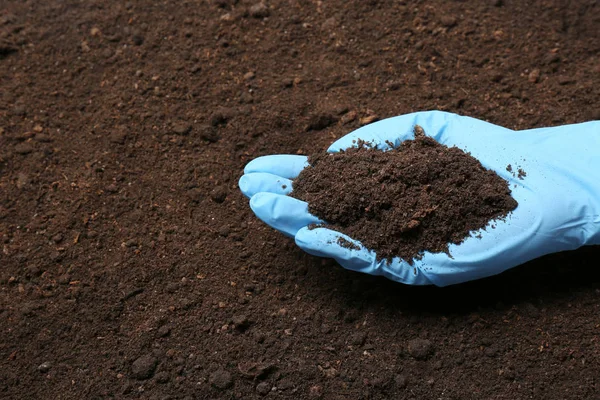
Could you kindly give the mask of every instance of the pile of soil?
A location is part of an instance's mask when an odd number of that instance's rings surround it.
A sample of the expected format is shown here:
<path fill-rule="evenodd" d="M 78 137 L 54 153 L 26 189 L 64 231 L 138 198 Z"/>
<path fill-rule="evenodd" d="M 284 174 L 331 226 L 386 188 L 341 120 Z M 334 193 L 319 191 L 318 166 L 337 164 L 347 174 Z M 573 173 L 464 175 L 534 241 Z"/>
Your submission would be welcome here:
<path fill-rule="evenodd" d="M 450 288 L 411 288 L 383 279 L 344 270 L 336 262 L 310 256 L 255 217 L 236 184 L 247 162 L 268 154 L 310 154 L 369 121 L 417 111 L 437 109 L 460 113 L 517 130 L 600 119 L 599 9 L 597 1 L 531 0 L 446 1 L 348 0 L 208 0 L 204 1 L 0 0 L 0 399 L 432 399 L 597 399 L 600 353 L 597 324 L 600 311 L 600 249 L 592 248 L 542 258 L 496 277 Z"/>
<path fill-rule="evenodd" d="M 448 252 L 448 244 L 459 244 L 473 231 L 486 227 L 491 220 L 502 218 L 517 207 L 517 203 L 511 196 L 510 185 L 493 171 L 485 169 L 478 160 L 456 147 L 449 148 L 426 136 L 422 128 L 417 125 L 414 130 L 415 139 L 402 142 L 397 148 L 383 152 L 361 141 L 356 146 L 337 153 L 319 153 L 309 156 L 309 166 L 303 170 L 294 182 L 292 196 L 308 202 L 310 212 L 327 222 L 327 226 L 346 234 L 359 241 L 366 247 L 376 251 L 379 258 L 389 259 L 398 256 L 410 263 L 422 256 L 423 252 Z"/>

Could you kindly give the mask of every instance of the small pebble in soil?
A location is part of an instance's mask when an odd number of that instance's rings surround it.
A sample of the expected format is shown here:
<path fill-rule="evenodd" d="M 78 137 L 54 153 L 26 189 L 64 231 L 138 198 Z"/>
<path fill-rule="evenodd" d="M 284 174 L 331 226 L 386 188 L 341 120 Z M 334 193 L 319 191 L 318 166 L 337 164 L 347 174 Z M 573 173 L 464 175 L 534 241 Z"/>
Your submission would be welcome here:
<path fill-rule="evenodd" d="M 18 154 L 22 155 L 26 155 L 32 152 L 33 151 L 33 147 L 31 144 L 27 143 L 18 143 L 14 148 L 15 152 Z"/>
<path fill-rule="evenodd" d="M 236 114 L 234 109 L 222 107 L 216 110 L 212 115 L 210 120 L 211 126 L 215 127 L 227 124 Z"/>
<path fill-rule="evenodd" d="M 52 363 L 48 361 L 44 362 L 37 367 L 37 370 L 42 373 L 45 373 L 49 371 L 52 367 Z"/>
<path fill-rule="evenodd" d="M 540 312 L 538 308 L 534 305 L 532 303 L 526 302 L 520 308 L 521 313 L 526 316 L 534 318 L 536 318 L 540 316 Z"/>
<path fill-rule="evenodd" d="M 293 388 L 295 386 L 290 378 L 284 378 L 278 382 L 277 387 L 278 390 L 288 390 Z"/>
<path fill-rule="evenodd" d="M 356 346 L 360 346 L 364 344 L 366 340 L 367 336 L 367 332 L 357 332 L 351 336 L 350 341 L 351 344 Z"/>
<path fill-rule="evenodd" d="M 158 383 L 166 383 L 168 382 L 170 378 L 168 373 L 165 371 L 164 371 L 157 373 L 155 376 L 155 378 Z"/>
<path fill-rule="evenodd" d="M 430 340 L 417 338 L 412 340 L 408 342 L 408 347 L 407 345 L 408 352 L 412 357 L 419 360 L 423 360 L 429 358 L 433 353 L 433 346 Z"/>
<path fill-rule="evenodd" d="M 38 134 L 35 136 L 35 140 L 38 142 L 43 143 L 47 143 L 52 142 L 52 139 L 49 135 L 45 134 Z"/>
<path fill-rule="evenodd" d="M 172 132 L 178 135 L 186 135 L 191 131 L 192 127 L 190 123 L 183 121 L 177 121 L 172 124 Z"/>
<path fill-rule="evenodd" d="M 331 114 L 327 113 L 318 113 L 311 116 L 307 125 L 306 130 L 307 131 L 315 130 L 316 131 L 322 130 L 332 125 L 337 122 L 337 118 Z"/>
<path fill-rule="evenodd" d="M 490 346 L 492 347 L 489 347 L 484 350 L 484 354 L 489 357 L 494 357 L 496 356 L 498 352 L 498 348 L 494 346 Z"/>
<path fill-rule="evenodd" d="M 252 17 L 257 18 L 264 18 L 268 16 L 269 16 L 269 10 L 265 3 L 261 2 L 250 7 L 249 12 Z"/>
<path fill-rule="evenodd" d="M 261 395 L 267 395 L 271 390 L 271 386 L 269 383 L 265 382 L 260 382 L 256 387 L 256 391 Z"/>
<path fill-rule="evenodd" d="M 223 390 L 227 389 L 233 385 L 233 381 L 232 377 L 230 373 L 224 370 L 220 369 L 210 374 L 209 381 L 212 386 L 218 389 Z"/>
<path fill-rule="evenodd" d="M 15 105 L 13 109 L 13 115 L 18 116 L 24 116 L 28 113 L 27 112 L 26 108 L 22 105 Z"/>
<path fill-rule="evenodd" d="M 148 379 L 152 377 L 155 371 L 158 361 L 154 356 L 148 354 L 142 356 L 135 360 L 132 364 L 132 376 L 139 380 L 143 380 Z"/>
<path fill-rule="evenodd" d="M 528 78 L 529 82 L 533 83 L 537 83 L 539 81 L 540 75 L 540 70 L 536 68 L 537 69 L 534 69 L 529 73 Z"/>
<path fill-rule="evenodd" d="M 402 88 L 402 82 L 398 80 L 390 80 L 385 85 L 387 90 L 393 91 L 398 90 L 401 88 Z"/>
<path fill-rule="evenodd" d="M 353 110 L 348 112 L 342 116 L 340 122 L 345 125 L 346 124 L 350 124 L 348 123 L 355 121 L 357 117 L 357 112 Z"/>
<path fill-rule="evenodd" d="M 28 186 L 30 182 L 29 176 L 21 172 L 19 172 L 17 176 L 17 180 L 16 184 L 18 189 L 22 189 L 28 187 Z"/>
<path fill-rule="evenodd" d="M 293 80 L 290 78 L 283 78 L 280 83 L 282 88 L 289 88 L 293 86 Z"/>
<path fill-rule="evenodd" d="M 165 337 L 169 335 L 171 331 L 171 328 L 167 325 L 162 325 L 157 331 L 157 335 L 160 337 Z"/>
<path fill-rule="evenodd" d="M 230 232 L 231 231 L 229 226 L 227 225 L 223 225 L 219 230 L 218 232 L 220 236 L 225 237 L 229 236 Z"/>
<path fill-rule="evenodd" d="M 188 190 L 186 194 L 189 199 L 192 203 L 197 203 L 201 202 L 204 198 L 205 194 L 203 190 L 199 188 L 190 188 L 192 189 Z"/>
<path fill-rule="evenodd" d="M 355 321 L 359 318 L 359 315 L 357 311 L 353 310 L 350 310 L 346 312 L 343 319 L 345 323 L 351 323 Z"/>
<path fill-rule="evenodd" d="M 309 390 L 309 397 L 312 399 L 317 399 L 322 398 L 323 394 L 323 390 L 322 386 L 316 385 L 312 386 L 311 386 Z"/>
<path fill-rule="evenodd" d="M 251 324 L 247 316 L 243 314 L 238 314 L 240 315 L 234 315 L 232 319 L 232 321 L 234 325 L 237 330 L 242 331 L 246 330 Z"/>
<path fill-rule="evenodd" d="M 135 35 L 132 37 L 132 41 L 134 45 L 139 46 L 143 44 L 144 40 L 143 36 Z"/>
<path fill-rule="evenodd" d="M 458 22 L 456 17 L 449 15 L 445 15 L 441 17 L 440 21 L 443 26 L 449 28 L 455 26 L 457 23 Z"/>
<path fill-rule="evenodd" d="M 214 202 L 218 203 L 222 203 L 224 202 L 226 198 L 228 193 L 226 188 L 223 186 L 219 186 L 215 188 L 214 188 L 211 193 L 211 198 Z"/>
<path fill-rule="evenodd" d="M 395 385 L 399 388 L 405 388 L 407 385 L 407 379 L 405 375 L 401 374 L 395 376 L 394 381 Z"/>
<path fill-rule="evenodd" d="M 206 124 L 203 124 L 198 127 L 198 136 L 202 139 L 211 143 L 213 143 L 217 142 L 220 138 L 220 136 L 218 132 L 215 128 L 210 125 Z"/>
<path fill-rule="evenodd" d="M 118 144 L 124 144 L 128 135 L 124 132 L 114 132 L 110 134 L 109 139 L 111 143 Z"/>
<path fill-rule="evenodd" d="M 360 118 L 359 122 L 361 126 L 367 125 L 377 121 L 379 120 L 379 117 L 377 115 L 373 114 Z"/>

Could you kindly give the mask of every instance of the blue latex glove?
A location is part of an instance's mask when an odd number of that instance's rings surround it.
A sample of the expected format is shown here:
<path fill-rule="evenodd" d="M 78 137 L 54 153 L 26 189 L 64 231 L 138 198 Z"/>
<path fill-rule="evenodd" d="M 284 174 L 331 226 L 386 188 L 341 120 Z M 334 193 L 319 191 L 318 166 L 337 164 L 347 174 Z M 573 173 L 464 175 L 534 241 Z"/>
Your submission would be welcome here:
<path fill-rule="evenodd" d="M 428 136 L 449 147 L 455 146 L 471 154 L 487 168 L 493 170 L 510 183 L 513 196 L 520 205 L 503 221 L 494 222 L 495 228 L 475 232 L 461 244 L 449 246 L 451 257 L 443 253 L 425 253 L 421 260 L 416 260 L 412 266 L 398 258 L 378 261 L 375 253 L 366 249 L 358 242 L 337 232 L 324 228 L 309 230 L 306 225 L 323 222 L 308 213 L 307 203 L 285 195 L 291 192 L 294 179 L 307 164 L 307 157 L 294 155 L 277 155 L 260 157 L 248 163 L 238 184 L 243 193 L 250 198 L 250 206 L 258 217 L 272 227 L 295 239 L 298 246 L 312 255 L 334 258 L 345 268 L 374 275 L 380 275 L 407 284 L 419 285 L 432 284 L 444 286 L 491 276 L 546 254 L 600 243 L 600 121 L 556 127 L 519 131 L 515 131 L 472 118 L 439 111 L 429 111 L 410 114 L 387 119 L 363 127 L 334 142 L 327 151 L 333 152 L 355 146 L 354 140 L 374 141 L 382 151 L 388 147 L 386 140 L 397 146 L 404 140 L 414 138 L 413 131 L 415 124 L 421 125 Z M 340 236 L 358 245 L 360 250 L 344 248 L 336 243 Z M 516 170 L 521 167 L 527 174 L 522 181 L 506 170 L 508 163 Z"/>

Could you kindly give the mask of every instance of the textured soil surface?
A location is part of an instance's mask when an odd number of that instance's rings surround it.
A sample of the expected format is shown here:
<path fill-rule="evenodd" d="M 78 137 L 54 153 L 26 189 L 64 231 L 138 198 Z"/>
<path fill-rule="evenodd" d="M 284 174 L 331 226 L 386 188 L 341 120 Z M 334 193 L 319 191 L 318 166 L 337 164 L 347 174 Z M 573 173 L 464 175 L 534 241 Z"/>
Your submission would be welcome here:
<path fill-rule="evenodd" d="M 377 251 L 377 257 L 391 259 L 397 256 L 411 263 L 426 251 L 434 253 L 447 252 L 450 243 L 459 244 L 473 232 L 486 227 L 490 221 L 500 219 L 516 208 L 517 202 L 512 198 L 508 183 L 493 171 L 486 170 L 478 160 L 456 147 L 449 148 L 426 136 L 422 128 L 415 126 L 415 140 L 405 140 L 398 148 L 385 152 L 373 149 L 371 145 L 359 141 L 358 147 L 332 154 L 320 152 L 308 157 L 310 167 L 304 169 L 294 182 L 292 196 L 308 202 L 310 212 L 326 222 L 330 228 L 346 234 L 362 243 L 365 247 Z M 349 241 L 341 246 L 353 246 Z"/>
<path fill-rule="evenodd" d="M 597 1 L 533 0 L 433 1 L 362 0 L 267 0 L 265 6 L 241 0 L 107 2 L 103 0 L 0 0 L 0 399 L 263 399 L 591 399 L 600 397 L 600 288 L 599 249 L 591 248 L 546 257 L 493 278 L 448 288 L 414 288 L 344 270 L 332 261 L 313 258 L 254 217 L 236 184 L 245 163 L 257 156 L 276 153 L 311 154 L 366 122 L 419 110 L 438 109 L 461 113 L 518 130 L 600 119 L 600 10 Z"/>

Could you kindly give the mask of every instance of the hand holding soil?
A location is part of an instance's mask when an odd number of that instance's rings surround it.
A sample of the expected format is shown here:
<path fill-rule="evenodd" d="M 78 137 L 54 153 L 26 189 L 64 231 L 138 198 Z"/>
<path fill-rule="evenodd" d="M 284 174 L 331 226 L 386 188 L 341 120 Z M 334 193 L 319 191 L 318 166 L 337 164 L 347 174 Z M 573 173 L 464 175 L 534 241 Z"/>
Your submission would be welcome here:
<path fill-rule="evenodd" d="M 524 131 L 514 131 L 482 121 L 445 112 L 431 111 L 405 115 L 384 120 L 361 128 L 336 141 L 327 151 L 334 152 L 355 147 L 359 141 L 372 142 L 381 150 L 397 147 L 414 137 L 414 126 L 420 125 L 426 134 L 442 145 L 467 152 L 482 164 L 479 176 L 462 173 L 475 183 L 485 177 L 485 169 L 495 172 L 494 176 L 509 186 L 504 188 L 496 181 L 495 194 L 481 197 L 479 205 L 491 200 L 497 207 L 490 207 L 477 226 L 465 222 L 473 220 L 473 209 L 467 210 L 461 230 L 467 228 L 462 237 L 449 235 L 447 248 L 432 246 L 420 248 L 421 252 L 405 253 L 389 239 L 389 231 L 373 229 L 369 236 L 364 236 L 365 224 L 370 223 L 368 218 L 354 231 L 363 234 L 361 242 L 334 230 L 313 225 L 333 224 L 336 228 L 348 225 L 344 216 L 331 212 L 334 202 L 329 198 L 328 209 L 320 209 L 292 196 L 309 199 L 316 193 L 314 184 L 292 193 L 293 182 L 308 164 L 306 156 L 276 155 L 257 158 L 248 164 L 240 181 L 240 189 L 251 199 L 250 206 L 258 217 L 277 230 L 294 237 L 298 246 L 312 255 L 335 258 L 345 268 L 375 275 L 383 275 L 392 280 L 415 285 L 432 284 L 443 286 L 491 276 L 545 254 L 577 248 L 584 245 L 600 243 L 600 138 L 600 123 L 596 122 Z M 397 223 L 396 232 L 414 229 L 426 219 L 409 215 L 407 221 Z M 477 186 L 469 186 L 474 199 L 481 194 Z M 382 255 L 372 251 L 383 241 L 389 246 L 380 248 Z M 508 197 L 508 191 L 518 204 L 516 210 Z M 326 215 L 330 219 L 325 221 L 312 214 Z M 341 174 L 330 181 L 345 179 Z M 448 163 L 448 173 L 456 166 Z M 387 242 L 375 236 L 388 236 Z M 434 179 L 444 171 L 437 170 Z M 439 235 L 447 231 L 437 229 Z M 365 204 L 372 200 L 362 198 Z"/>

